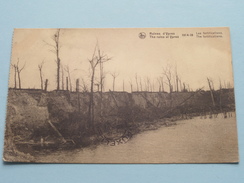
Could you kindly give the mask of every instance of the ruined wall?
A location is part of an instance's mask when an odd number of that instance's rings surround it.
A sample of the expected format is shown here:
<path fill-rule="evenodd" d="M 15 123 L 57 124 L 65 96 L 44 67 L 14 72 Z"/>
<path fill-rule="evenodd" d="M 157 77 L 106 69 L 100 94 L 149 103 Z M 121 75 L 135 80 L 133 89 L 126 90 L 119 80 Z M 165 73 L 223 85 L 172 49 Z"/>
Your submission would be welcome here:
<path fill-rule="evenodd" d="M 40 90 L 28 90 L 24 89 L 20 90 L 10 89 L 8 94 L 8 98 L 6 122 L 6 132 L 5 134 L 6 142 L 5 146 L 11 146 L 12 142 L 33 141 L 39 141 L 43 137 L 45 141 L 49 141 L 57 139 L 57 134 L 50 125 L 49 120 L 57 128 L 66 139 L 72 139 L 77 142 L 84 144 L 90 140 L 83 140 L 89 138 L 86 130 L 88 118 L 89 93 L 81 93 L 65 91 L 58 91 L 44 92 Z M 137 126 L 145 122 L 152 122 L 156 119 L 163 118 L 168 118 L 176 116 L 180 117 L 189 114 L 199 115 L 204 112 L 214 112 L 235 110 L 234 97 L 234 90 L 223 90 L 214 92 L 215 107 L 213 107 L 211 96 L 209 91 L 193 92 L 168 93 L 150 92 L 135 92 L 131 93 L 123 92 L 106 92 L 102 94 L 102 102 L 101 99 L 101 93 L 94 92 L 94 102 L 95 126 L 104 129 L 112 127 L 118 129 L 120 125 Z"/>
<path fill-rule="evenodd" d="M 213 110 L 213 106 L 211 96 L 209 91 L 203 92 L 182 92 L 178 93 L 148 92 L 135 92 L 131 93 L 123 92 L 106 92 L 102 94 L 102 102 L 101 99 L 101 93 L 95 92 L 94 95 L 94 103 L 95 121 L 101 121 L 101 116 L 108 121 L 122 118 L 125 116 L 133 116 L 127 120 L 143 120 L 143 118 L 147 119 L 147 116 L 156 118 L 159 117 L 164 117 L 163 114 L 169 110 L 170 116 L 186 113 L 194 113 Z M 89 102 L 89 93 L 81 93 L 65 91 L 60 91 L 44 92 L 40 90 L 19 90 L 9 89 L 8 102 L 7 120 L 13 123 L 22 124 L 23 128 L 27 127 L 42 125 L 49 119 L 54 123 L 67 123 L 67 121 L 73 122 L 73 125 L 82 121 L 85 123 L 87 121 L 87 117 Z M 214 95 L 215 105 L 216 103 L 215 110 L 234 110 L 234 90 L 223 90 L 221 91 L 215 91 Z"/>
<path fill-rule="evenodd" d="M 44 92 L 40 90 L 18 90 L 10 89 L 8 97 L 8 107 L 12 108 L 18 116 L 18 120 L 24 117 L 29 117 L 31 121 L 44 120 L 49 117 L 50 111 L 54 116 L 54 113 L 61 118 L 68 118 L 68 116 L 61 116 L 65 113 L 71 113 L 78 112 L 83 115 L 87 114 L 89 103 L 89 93 L 62 91 L 58 91 Z M 167 109 L 168 108 L 176 108 L 180 106 L 190 107 L 196 109 L 212 107 L 212 99 L 209 91 L 201 92 L 188 92 L 170 93 L 172 94 L 161 92 L 135 92 L 131 93 L 123 92 L 106 92 L 102 94 L 102 102 L 101 99 L 101 93 L 95 92 L 94 97 L 95 115 L 99 112 L 102 106 L 104 115 L 111 113 L 117 109 L 125 107 L 136 107 L 144 109 L 151 108 Z M 221 91 L 215 91 L 214 98 L 217 108 L 221 105 L 225 107 L 234 105 L 234 90 L 223 90 Z"/>

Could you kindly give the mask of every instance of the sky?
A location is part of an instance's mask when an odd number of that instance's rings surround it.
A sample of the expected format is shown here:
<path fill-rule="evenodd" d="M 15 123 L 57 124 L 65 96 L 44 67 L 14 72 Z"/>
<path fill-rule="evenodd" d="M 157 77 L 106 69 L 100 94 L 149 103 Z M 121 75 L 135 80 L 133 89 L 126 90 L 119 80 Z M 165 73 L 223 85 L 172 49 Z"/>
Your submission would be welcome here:
<path fill-rule="evenodd" d="M 97 43 L 102 53 L 112 59 L 104 63 L 105 81 L 104 87 L 105 91 L 112 90 L 113 86 L 113 81 L 112 72 L 117 74 L 115 82 L 115 91 L 122 91 L 124 82 L 124 90 L 129 92 L 131 89 L 130 82 L 132 83 L 133 91 L 137 90 L 135 75 L 141 81 L 144 89 L 145 87 L 145 81 L 148 77 L 155 91 L 159 90 L 158 78 L 163 78 L 165 91 L 169 91 L 166 78 L 163 72 L 165 68 L 171 68 L 172 80 L 175 80 L 176 67 L 179 79 L 193 90 L 201 88 L 208 90 L 207 77 L 212 79 L 215 89 L 219 89 L 219 83 L 229 83 L 233 86 L 232 62 L 229 32 L 229 28 L 142 28 L 117 28 L 111 29 L 60 29 L 60 59 L 63 67 L 69 67 L 73 89 L 75 88 L 75 80 L 79 78 L 81 83 L 82 78 L 89 88 L 90 82 L 91 72 L 89 60 L 92 56 Z M 22 88 L 33 88 L 38 89 L 41 87 L 40 76 L 38 65 L 44 62 L 43 67 L 43 78 L 49 80 L 48 90 L 52 90 L 56 89 L 56 79 L 57 71 L 56 56 L 53 50 L 54 42 L 52 38 L 58 29 L 15 29 L 12 44 L 12 51 L 11 64 L 15 65 L 19 59 L 19 67 L 25 67 L 21 72 L 21 82 Z M 14 87 L 14 68 L 10 67 L 9 87 Z M 95 83 L 99 82 L 99 69 L 97 66 L 96 73 Z M 140 38 L 140 33 L 144 34 L 145 38 Z M 68 73 L 64 71 L 64 78 Z"/>

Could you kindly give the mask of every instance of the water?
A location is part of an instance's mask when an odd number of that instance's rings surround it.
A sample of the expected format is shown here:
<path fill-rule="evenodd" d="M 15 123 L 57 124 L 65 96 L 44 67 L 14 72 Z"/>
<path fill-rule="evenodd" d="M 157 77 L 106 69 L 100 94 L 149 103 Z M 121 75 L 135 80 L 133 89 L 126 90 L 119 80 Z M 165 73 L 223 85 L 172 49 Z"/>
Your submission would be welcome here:
<path fill-rule="evenodd" d="M 235 116 L 224 118 L 220 114 L 218 118 L 208 119 L 201 119 L 198 117 L 193 119 L 178 121 L 176 125 L 168 127 L 162 127 L 156 130 L 144 132 L 136 135 L 126 143 L 115 146 L 111 146 L 103 144 L 93 148 L 86 148 L 59 152 L 46 156 L 39 157 L 37 161 L 46 162 L 82 163 L 202 163 L 234 162 L 238 161 L 238 149 L 236 129 L 236 120 Z"/>

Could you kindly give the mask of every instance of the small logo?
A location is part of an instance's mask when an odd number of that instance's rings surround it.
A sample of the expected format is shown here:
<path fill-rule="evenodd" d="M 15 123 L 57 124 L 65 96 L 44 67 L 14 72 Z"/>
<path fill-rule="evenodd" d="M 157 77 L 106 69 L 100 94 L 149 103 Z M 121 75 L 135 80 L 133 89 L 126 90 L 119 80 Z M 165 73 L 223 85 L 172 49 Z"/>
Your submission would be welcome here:
<path fill-rule="evenodd" d="M 146 33 L 144 32 L 140 32 L 139 34 L 139 38 L 144 39 L 146 38 Z"/>

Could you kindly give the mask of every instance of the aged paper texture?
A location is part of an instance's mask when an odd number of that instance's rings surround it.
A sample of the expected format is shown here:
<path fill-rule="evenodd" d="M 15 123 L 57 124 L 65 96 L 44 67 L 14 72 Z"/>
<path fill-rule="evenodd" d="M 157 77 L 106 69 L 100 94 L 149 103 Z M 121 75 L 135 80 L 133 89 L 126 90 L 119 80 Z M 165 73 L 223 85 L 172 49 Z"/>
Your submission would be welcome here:
<path fill-rule="evenodd" d="M 113 29 L 15 29 L 13 38 L 6 121 L 5 142 L 3 160 L 9 162 L 69 163 L 235 163 L 239 161 L 232 66 L 232 62 L 230 42 L 230 33 L 228 28 L 115 28 Z"/>

